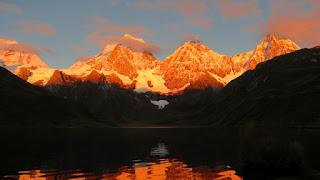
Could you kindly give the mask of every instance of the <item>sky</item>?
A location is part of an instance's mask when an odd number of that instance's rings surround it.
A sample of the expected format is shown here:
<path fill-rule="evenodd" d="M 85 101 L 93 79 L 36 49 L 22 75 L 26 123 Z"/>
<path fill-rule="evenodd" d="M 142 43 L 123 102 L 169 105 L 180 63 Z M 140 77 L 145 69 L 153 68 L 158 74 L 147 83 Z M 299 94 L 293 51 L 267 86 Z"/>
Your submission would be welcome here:
<path fill-rule="evenodd" d="M 269 33 L 275 33 L 282 37 L 290 38 L 303 47 L 312 47 L 320 44 L 320 0 L 194 0 L 59 0 L 0 0 L 0 39 L 13 39 L 35 49 L 49 66 L 56 68 L 64 68 L 69 66 L 79 59 L 97 54 L 107 43 L 121 41 L 121 36 L 126 33 L 142 38 L 147 42 L 142 48 L 146 48 L 154 54 L 157 58 L 162 59 L 166 57 L 185 41 L 197 39 L 218 53 L 229 55 L 250 50 Z"/>

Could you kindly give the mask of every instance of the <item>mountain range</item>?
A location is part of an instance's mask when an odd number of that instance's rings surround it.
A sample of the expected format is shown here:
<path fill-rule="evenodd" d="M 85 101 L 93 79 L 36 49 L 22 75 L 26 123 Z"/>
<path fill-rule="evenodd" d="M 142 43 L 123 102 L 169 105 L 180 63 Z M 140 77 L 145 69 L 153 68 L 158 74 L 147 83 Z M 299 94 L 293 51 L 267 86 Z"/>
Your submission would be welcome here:
<path fill-rule="evenodd" d="M 204 89 L 186 89 L 180 94 L 162 94 L 150 92 L 137 92 L 133 89 L 124 88 L 116 84 L 108 83 L 103 75 L 95 71 L 91 71 L 89 78 L 84 81 L 75 80 L 73 76 L 67 75 L 62 71 L 54 70 L 56 79 L 49 79 L 58 84 L 45 85 L 45 87 L 33 85 L 15 75 L 4 68 L 0 67 L 0 126 L 16 126 L 31 127 L 38 126 L 45 127 L 52 126 L 56 127 L 99 126 L 134 126 L 157 125 L 201 126 L 214 125 L 243 125 L 250 123 L 268 125 L 268 124 L 304 127 L 315 127 L 319 126 L 320 115 L 318 109 L 320 98 L 320 63 L 320 52 L 319 46 L 311 49 L 303 49 L 287 54 L 275 57 L 271 60 L 258 64 L 254 70 L 249 70 L 223 87 L 215 87 L 211 86 Z"/>
<path fill-rule="evenodd" d="M 249 70 L 253 70 L 259 64 L 280 55 L 286 54 L 301 49 L 298 45 L 291 40 L 278 37 L 274 34 L 270 34 L 252 50 L 244 53 L 236 54 L 230 57 L 217 53 L 197 40 L 189 41 L 185 42 L 170 55 L 160 62 L 153 54 L 145 50 L 137 49 L 129 45 L 120 43 L 108 44 L 99 52 L 93 57 L 76 62 L 68 68 L 62 69 L 57 69 L 51 68 L 34 52 L 22 52 L 17 50 L 14 45 L 19 43 L 15 41 L 3 41 L 8 44 L 8 48 L 0 50 L 0 58 L 5 67 L 16 67 L 12 72 L 21 78 L 35 85 L 41 86 L 58 85 L 71 85 L 78 81 L 100 84 L 106 83 L 115 84 L 123 88 L 132 89 L 138 92 L 154 92 L 164 94 L 176 94 L 188 89 L 204 89 L 208 87 L 223 87 L 233 80 Z M 146 43 L 145 40 L 126 34 L 122 37 L 124 40 L 142 44 Z"/>

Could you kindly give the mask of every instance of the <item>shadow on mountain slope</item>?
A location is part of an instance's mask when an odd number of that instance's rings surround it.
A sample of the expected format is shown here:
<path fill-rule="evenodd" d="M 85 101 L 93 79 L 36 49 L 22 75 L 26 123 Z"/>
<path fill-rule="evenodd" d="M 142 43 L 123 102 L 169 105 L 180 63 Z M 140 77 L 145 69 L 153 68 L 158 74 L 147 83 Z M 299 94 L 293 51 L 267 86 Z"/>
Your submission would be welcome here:
<path fill-rule="evenodd" d="M 14 75 L 4 68 L 0 67 L 0 120 L 1 126 L 33 127 L 40 127 L 44 126 L 49 127 L 63 127 L 94 126 L 98 125 L 91 114 L 83 107 L 78 105 L 78 103 L 54 96 L 48 91 L 43 88 L 32 85 Z"/>

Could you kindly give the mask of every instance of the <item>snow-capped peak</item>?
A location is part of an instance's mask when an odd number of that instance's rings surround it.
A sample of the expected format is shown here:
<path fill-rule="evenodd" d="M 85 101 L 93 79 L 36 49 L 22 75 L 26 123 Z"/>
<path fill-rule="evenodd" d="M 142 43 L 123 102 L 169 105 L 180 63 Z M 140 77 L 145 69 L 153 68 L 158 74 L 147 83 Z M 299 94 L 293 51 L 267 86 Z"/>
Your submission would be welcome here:
<path fill-rule="evenodd" d="M 32 67 L 36 68 L 43 67 L 48 67 L 46 63 L 41 59 L 33 48 L 28 45 L 22 43 L 22 44 L 16 41 L 16 40 L 0 38 L 0 58 L 5 66 L 12 68 L 13 67 L 17 68 L 20 67 Z"/>

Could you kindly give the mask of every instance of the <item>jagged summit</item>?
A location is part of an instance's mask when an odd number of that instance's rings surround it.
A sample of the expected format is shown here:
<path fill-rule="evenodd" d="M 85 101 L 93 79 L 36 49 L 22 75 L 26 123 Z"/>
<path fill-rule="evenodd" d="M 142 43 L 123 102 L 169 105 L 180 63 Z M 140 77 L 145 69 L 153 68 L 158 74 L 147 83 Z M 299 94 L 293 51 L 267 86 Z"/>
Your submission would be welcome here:
<path fill-rule="evenodd" d="M 300 49 L 300 48 L 296 43 L 289 39 L 285 38 L 281 38 L 274 33 L 273 33 L 266 36 L 261 43 L 258 44 L 255 49 L 250 51 L 237 54 L 232 56 L 231 59 L 233 61 L 234 65 L 234 70 L 237 72 L 244 72 L 247 70 L 251 70 L 255 68 L 259 63 L 269 60 L 277 56 L 289 53 Z"/>

